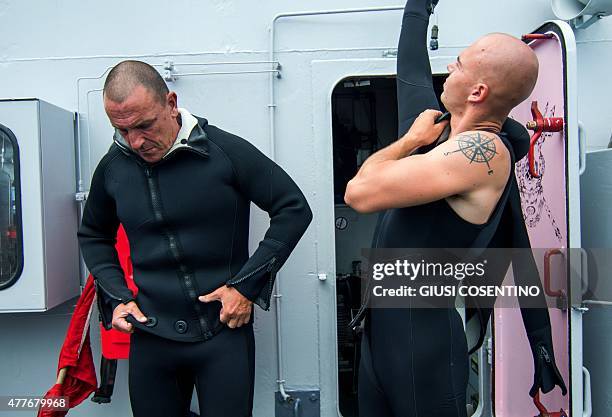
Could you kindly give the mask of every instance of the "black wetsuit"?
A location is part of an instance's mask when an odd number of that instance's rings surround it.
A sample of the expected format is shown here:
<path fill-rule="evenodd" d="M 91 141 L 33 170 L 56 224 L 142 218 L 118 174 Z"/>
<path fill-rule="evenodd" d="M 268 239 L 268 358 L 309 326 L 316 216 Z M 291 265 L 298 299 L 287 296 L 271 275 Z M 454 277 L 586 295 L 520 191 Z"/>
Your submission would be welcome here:
<path fill-rule="evenodd" d="M 466 391 L 468 379 L 468 348 L 462 321 L 455 308 L 419 309 L 414 308 L 392 309 L 375 308 L 367 311 L 359 375 L 359 403 L 360 417 L 414 417 L 418 416 L 459 417 L 466 415 Z M 510 179 L 494 213 L 485 225 L 476 225 L 464 220 L 443 199 L 419 206 L 388 210 L 380 216 L 373 243 L 373 248 L 460 248 L 483 247 L 529 247 L 529 241 L 520 212 L 520 199 L 511 169 Z M 405 7 L 398 50 L 397 77 L 399 137 L 407 132 L 418 115 L 425 109 L 440 109 L 434 90 L 426 43 L 427 28 L 433 0 L 409 0 Z M 547 310 L 524 309 L 522 313 L 532 348 L 537 369 L 532 390 L 540 388 L 547 393 L 557 384 L 566 390 L 555 364 Z M 524 146 L 528 141 L 524 128 L 508 118 L 499 136 L 511 155 L 513 161 L 525 155 Z M 536 346 L 546 347 L 552 359 L 547 366 L 541 365 L 545 356 L 536 353 Z M 486 328 L 491 309 L 479 310 L 481 329 Z M 500 262 L 497 276 L 502 281 L 510 261 L 510 257 Z M 522 265 L 539 284 L 534 264 Z M 426 152 L 437 145 L 433 144 L 418 151 Z"/>
<path fill-rule="evenodd" d="M 359 405 L 361 417 L 385 416 L 390 417 L 434 416 L 439 417 L 466 416 L 466 390 L 468 378 L 467 344 L 461 318 L 455 308 L 405 308 L 391 309 L 375 308 L 370 310 L 366 318 L 359 378 Z M 381 218 L 375 239 L 375 248 L 426 247 L 467 247 L 478 234 L 480 227 L 461 219 L 443 199 L 425 205 L 389 210 Z M 397 233 L 400 229 L 407 233 Z"/>
<path fill-rule="evenodd" d="M 466 390 L 468 379 L 467 343 L 461 318 L 455 309 L 418 309 L 412 308 L 390 309 L 376 308 L 369 311 L 366 317 L 359 378 L 359 408 L 361 417 L 403 417 L 422 416 L 453 417 L 466 415 Z M 482 227 L 468 222 L 460 217 L 443 199 L 423 205 L 388 210 L 380 216 L 373 243 L 373 248 L 467 248 L 476 239 Z M 398 50 L 398 72 L 397 81 L 399 128 L 398 138 L 407 132 L 417 116 L 425 109 L 438 109 L 439 105 L 433 87 L 428 54 L 426 48 L 426 35 L 429 18 L 428 7 L 430 0 L 411 0 L 406 4 Z"/>
<path fill-rule="evenodd" d="M 311 221 L 312 214 L 304 195 L 285 171 L 247 141 L 209 124 L 202 117 L 198 119 L 183 147 L 173 149 L 158 163 L 148 164 L 130 150 L 122 138 L 115 137 L 115 143 L 96 168 L 79 232 L 79 239 L 84 258 L 95 279 L 101 316 L 105 325 L 110 327 L 113 311 L 118 305 L 135 299 L 126 285 L 114 246 L 119 222 L 125 228 L 130 244 L 135 282 L 139 289 L 135 301 L 149 320 L 146 324 L 136 322 L 130 315 L 126 318 L 136 327 L 131 339 L 129 385 L 132 410 L 135 417 L 182 417 L 186 415 L 195 383 L 202 417 L 245 417 L 251 414 L 254 378 L 254 350 L 252 322 L 233 330 L 220 321 L 221 302 L 202 303 L 196 298 L 225 285 L 234 287 L 247 298 L 268 310 L 275 274 L 286 260 Z M 270 215 L 270 225 L 258 248 L 249 256 L 249 220 L 251 201 Z"/>

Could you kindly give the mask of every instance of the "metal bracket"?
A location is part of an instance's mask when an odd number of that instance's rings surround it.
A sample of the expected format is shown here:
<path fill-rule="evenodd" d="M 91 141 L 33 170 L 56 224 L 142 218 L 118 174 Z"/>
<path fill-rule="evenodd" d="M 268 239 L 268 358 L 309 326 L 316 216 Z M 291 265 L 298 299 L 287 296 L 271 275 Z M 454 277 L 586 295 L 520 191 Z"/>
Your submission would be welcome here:
<path fill-rule="evenodd" d="M 570 25 L 575 29 L 586 29 L 606 16 L 604 13 L 597 13 L 599 14 L 591 15 L 588 19 L 583 15 L 571 20 Z"/>
<path fill-rule="evenodd" d="M 166 82 L 175 82 L 178 78 L 175 73 L 176 73 L 176 69 L 173 62 L 168 60 L 164 62 L 164 70 L 163 77 Z"/>
<path fill-rule="evenodd" d="M 82 202 L 87 200 L 88 196 L 88 191 L 83 191 L 85 192 L 77 192 L 75 195 L 75 200 L 78 202 Z"/>
<path fill-rule="evenodd" d="M 276 62 L 276 68 L 275 66 L 276 73 L 276 77 L 277 79 L 281 79 L 282 77 L 282 66 L 279 61 L 277 64 Z"/>
<path fill-rule="evenodd" d="M 585 306 L 574 306 L 571 308 L 575 311 L 583 314 L 589 311 L 589 308 Z"/>
<path fill-rule="evenodd" d="M 315 272 L 311 272 L 307 274 L 310 277 L 315 278 L 322 282 L 327 281 L 328 278 L 328 274 L 324 272 L 314 273 Z"/>
<path fill-rule="evenodd" d="M 275 417 L 320 417 L 320 390 L 313 390 L 311 391 L 287 391 L 289 398 L 285 401 L 279 391 L 275 393 Z"/>

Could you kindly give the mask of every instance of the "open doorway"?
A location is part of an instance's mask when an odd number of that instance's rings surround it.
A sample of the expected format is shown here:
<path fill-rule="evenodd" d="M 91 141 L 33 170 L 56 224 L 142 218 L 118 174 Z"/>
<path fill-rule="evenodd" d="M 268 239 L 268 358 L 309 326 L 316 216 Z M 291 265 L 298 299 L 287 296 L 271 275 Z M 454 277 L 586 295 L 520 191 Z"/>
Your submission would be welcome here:
<path fill-rule="evenodd" d="M 346 78 L 335 87 L 332 96 L 333 159 L 334 181 L 337 313 L 339 404 L 341 414 L 345 417 L 358 417 L 357 390 L 360 349 L 360 335 L 348 328 L 348 324 L 360 306 L 361 294 L 360 281 L 361 249 L 370 247 L 378 216 L 377 214 L 359 214 L 343 202 L 347 183 L 357 172 L 362 163 L 372 154 L 397 139 L 397 114 L 395 77 L 376 77 L 372 78 Z"/>
<path fill-rule="evenodd" d="M 360 284 L 362 248 L 370 248 L 379 214 L 359 214 L 343 202 L 347 183 L 357 172 L 363 162 L 372 154 L 397 140 L 398 134 L 396 80 L 395 76 L 378 76 L 374 77 L 348 77 L 339 82 L 334 89 L 332 95 L 333 162 L 334 178 L 336 276 L 339 410 L 343 417 L 358 417 L 357 393 L 361 335 L 349 329 L 348 324 L 360 306 L 361 294 Z M 468 410 L 476 410 L 479 400 L 478 374 L 480 369 L 476 353 L 470 360 L 470 381 L 467 392 Z M 434 76 L 434 87 L 439 98 L 442 92 L 446 74 Z"/>

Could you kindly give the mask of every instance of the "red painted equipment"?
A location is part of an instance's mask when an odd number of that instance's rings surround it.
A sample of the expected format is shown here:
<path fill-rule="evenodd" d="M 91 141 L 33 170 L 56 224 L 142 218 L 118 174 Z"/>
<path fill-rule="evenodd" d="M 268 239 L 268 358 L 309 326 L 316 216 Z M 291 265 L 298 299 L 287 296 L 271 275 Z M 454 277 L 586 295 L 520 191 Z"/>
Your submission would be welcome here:
<path fill-rule="evenodd" d="M 568 417 L 565 411 L 562 409 L 558 412 L 549 412 L 544 405 L 540 402 L 539 393 L 539 391 L 535 396 L 533 400 L 536 407 L 540 413 L 540 414 L 534 417 Z"/>
<path fill-rule="evenodd" d="M 542 34 L 538 33 L 531 33 L 533 34 L 528 34 L 522 35 L 522 40 L 525 41 L 533 40 L 550 39 L 554 38 L 554 35 L 551 33 Z"/>
<path fill-rule="evenodd" d="M 531 110 L 534 120 L 527 123 L 526 125 L 527 129 L 535 131 L 531 138 L 528 156 L 530 174 L 535 178 L 539 178 L 542 176 L 536 171 L 535 160 L 535 146 L 543 132 L 559 132 L 563 130 L 564 126 L 564 119 L 556 117 L 550 118 L 544 118 L 538 108 L 538 101 L 532 101 Z"/>

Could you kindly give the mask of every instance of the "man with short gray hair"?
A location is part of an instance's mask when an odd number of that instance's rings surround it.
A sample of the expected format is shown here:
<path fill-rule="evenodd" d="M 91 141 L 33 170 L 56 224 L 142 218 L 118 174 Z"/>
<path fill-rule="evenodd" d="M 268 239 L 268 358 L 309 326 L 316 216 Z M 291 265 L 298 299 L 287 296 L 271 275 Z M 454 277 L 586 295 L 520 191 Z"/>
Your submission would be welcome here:
<path fill-rule="evenodd" d="M 104 85 L 104 108 L 115 130 L 114 143 L 95 169 L 79 233 L 79 240 L 85 261 L 95 279 L 101 315 L 105 326 L 132 333 L 129 366 L 129 385 L 132 410 L 135 417 L 184 417 L 188 412 L 194 384 L 197 389 L 201 417 L 244 417 L 252 414 L 254 370 L 253 302 L 268 310 L 275 274 L 289 256 L 311 221 L 312 214 L 304 195 L 284 170 L 247 141 L 220 129 L 178 107 L 176 93 L 170 91 L 157 71 L 145 62 L 123 61 L 111 70 Z M 139 290 L 136 298 L 126 285 L 114 246 L 119 223 L 125 228 L 130 244 L 135 283 Z M 248 257 L 249 213 L 251 201 L 270 215 L 270 225 L 258 249 Z"/>

